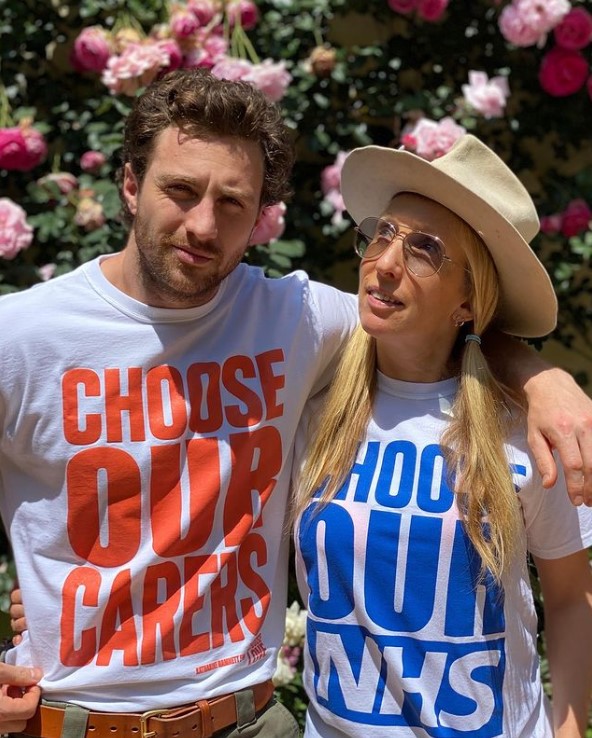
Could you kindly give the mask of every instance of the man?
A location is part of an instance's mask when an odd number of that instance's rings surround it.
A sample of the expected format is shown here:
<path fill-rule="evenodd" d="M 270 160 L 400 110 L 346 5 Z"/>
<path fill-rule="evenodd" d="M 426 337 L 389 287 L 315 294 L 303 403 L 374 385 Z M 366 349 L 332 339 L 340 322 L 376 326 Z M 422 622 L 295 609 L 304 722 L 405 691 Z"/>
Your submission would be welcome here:
<path fill-rule="evenodd" d="M 152 85 L 137 101 L 126 124 L 122 196 L 132 224 L 124 251 L 92 262 L 65 276 L 0 301 L 0 322 L 12 330 L 0 332 L 0 505 L 13 546 L 30 632 L 8 658 L 21 666 L 35 664 L 44 675 L 0 670 L 6 686 L 0 701 L 0 730 L 21 731 L 35 710 L 40 688 L 51 704 L 36 711 L 25 732 L 47 738 L 113 735 L 288 738 L 298 732 L 293 720 L 273 700 L 270 682 L 283 634 L 286 601 L 287 549 L 284 522 L 294 433 L 306 398 L 326 384 L 343 341 L 357 321 L 355 299 L 297 273 L 272 281 L 241 262 L 263 207 L 286 196 L 292 159 L 289 135 L 276 108 L 250 85 L 217 80 L 205 72 L 181 70 Z M 530 352 L 514 348 L 521 359 L 513 383 L 522 382 L 535 409 L 535 427 L 557 445 L 559 432 L 546 430 L 550 424 L 564 429 L 563 449 L 578 477 L 573 493 L 585 494 L 579 440 L 588 444 L 592 414 L 569 377 L 546 367 Z M 537 440 L 543 471 L 552 478 L 554 467 L 542 435 Z M 571 416 L 579 418 L 579 431 L 570 432 Z M 544 403 L 550 380 L 555 395 Z"/>

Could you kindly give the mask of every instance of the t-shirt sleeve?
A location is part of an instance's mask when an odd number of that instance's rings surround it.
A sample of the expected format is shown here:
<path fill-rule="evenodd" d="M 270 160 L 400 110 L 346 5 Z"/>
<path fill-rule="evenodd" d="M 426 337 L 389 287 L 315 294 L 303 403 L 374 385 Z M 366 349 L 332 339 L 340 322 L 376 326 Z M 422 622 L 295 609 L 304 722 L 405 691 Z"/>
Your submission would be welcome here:
<path fill-rule="evenodd" d="M 321 358 L 316 380 L 312 389 L 311 396 L 326 387 L 332 377 L 338 362 L 343 346 L 357 324 L 358 320 L 357 299 L 355 295 L 346 293 L 324 284 L 311 281 L 309 285 L 309 305 L 317 334 Z"/>
<path fill-rule="evenodd" d="M 559 473 L 557 482 L 551 489 L 545 489 L 533 459 L 529 456 L 531 467 L 530 478 L 520 490 L 519 495 L 522 506 L 527 537 L 527 547 L 532 554 L 543 559 L 556 559 L 575 553 L 592 545 L 592 509 L 584 506 L 574 507 L 569 498 L 562 468 L 557 459 Z M 520 487 L 520 472 L 517 478 Z"/>

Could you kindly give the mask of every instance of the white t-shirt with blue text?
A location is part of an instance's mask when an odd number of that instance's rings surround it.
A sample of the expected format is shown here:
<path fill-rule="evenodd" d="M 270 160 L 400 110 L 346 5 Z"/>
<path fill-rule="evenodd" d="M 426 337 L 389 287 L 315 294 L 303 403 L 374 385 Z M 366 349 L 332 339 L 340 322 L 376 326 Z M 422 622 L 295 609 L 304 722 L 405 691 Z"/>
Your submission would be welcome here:
<path fill-rule="evenodd" d="M 521 430 L 506 446 L 524 517 L 524 534 L 517 554 L 500 587 L 490 578 L 479 584 L 479 560 L 460 522 L 454 496 L 447 482 L 439 440 L 448 420 L 457 385 L 455 379 L 427 385 L 401 382 L 380 375 L 374 413 L 351 473 L 333 501 L 313 515 L 314 503 L 301 515 L 295 534 L 299 583 L 308 614 L 304 680 L 310 701 L 305 738 L 398 738 L 406 735 L 424 738 L 552 738 L 550 709 L 542 690 L 537 645 L 537 619 L 530 584 L 526 552 L 548 559 L 566 556 L 592 544 L 592 509 L 572 507 L 562 482 L 545 491 Z M 299 455 L 303 456 L 305 430 L 314 407 L 302 421 Z"/>

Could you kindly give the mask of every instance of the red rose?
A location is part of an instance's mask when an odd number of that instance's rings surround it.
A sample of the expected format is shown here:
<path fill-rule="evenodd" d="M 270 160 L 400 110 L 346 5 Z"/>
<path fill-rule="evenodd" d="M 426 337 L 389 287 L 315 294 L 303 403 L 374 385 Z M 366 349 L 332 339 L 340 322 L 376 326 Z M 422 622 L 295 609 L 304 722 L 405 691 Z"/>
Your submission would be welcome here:
<path fill-rule="evenodd" d="M 423 19 L 430 22 L 435 22 L 441 19 L 448 5 L 448 0 L 418 0 L 417 11 L 419 16 Z"/>
<path fill-rule="evenodd" d="M 580 52 L 566 49 L 556 46 L 543 57 L 539 73 L 539 81 L 543 89 L 549 94 L 553 96 L 561 97 L 573 94 L 583 87 L 588 76 L 589 68 L 588 63 Z"/>
<path fill-rule="evenodd" d="M 587 46 L 592 40 L 592 15 L 582 7 L 578 7 L 572 9 L 564 18 L 559 25 L 555 27 L 554 32 L 555 41 L 560 47 L 571 50 L 578 50 Z"/>
<path fill-rule="evenodd" d="M 588 229 L 590 221 L 592 220 L 592 211 L 583 199 L 575 199 L 569 203 L 563 214 L 561 225 L 561 231 L 564 236 L 568 238 L 576 235 Z"/>

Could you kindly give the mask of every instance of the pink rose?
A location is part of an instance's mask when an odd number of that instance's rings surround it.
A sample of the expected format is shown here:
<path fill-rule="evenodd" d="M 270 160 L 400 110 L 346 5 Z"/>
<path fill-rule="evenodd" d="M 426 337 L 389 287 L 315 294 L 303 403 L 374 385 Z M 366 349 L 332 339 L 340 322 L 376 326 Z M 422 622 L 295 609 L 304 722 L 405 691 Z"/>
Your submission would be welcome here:
<path fill-rule="evenodd" d="M 588 229 L 590 221 L 592 220 L 592 211 L 583 199 L 575 199 L 570 202 L 563 214 L 561 222 L 561 231 L 563 235 L 568 238 L 576 235 Z"/>
<path fill-rule="evenodd" d="M 408 14 L 415 10 L 417 4 L 417 0 L 388 0 L 388 4 L 391 10 L 404 14 Z"/>
<path fill-rule="evenodd" d="M 404 132 L 404 141 L 406 146 L 410 148 L 415 144 L 415 153 L 429 161 L 444 155 L 460 137 L 466 133 L 466 129 L 458 124 L 450 117 L 446 117 L 438 122 L 424 117 L 419 120 L 411 130 Z"/>
<path fill-rule="evenodd" d="M 540 222 L 540 230 L 542 234 L 549 235 L 553 235 L 559 233 L 561 229 L 562 219 L 562 214 L 554 214 L 550 215 L 541 217 Z"/>
<path fill-rule="evenodd" d="M 510 93 L 507 77 L 498 76 L 488 79 L 487 73 L 471 70 L 469 73 L 469 85 L 462 85 L 463 94 L 467 103 L 486 118 L 499 117 L 503 115 L 505 109 L 507 98 Z"/>
<path fill-rule="evenodd" d="M 213 66 L 211 72 L 215 77 L 232 81 L 237 81 L 243 79 L 251 70 L 253 65 L 248 60 L 229 57 L 224 57 Z"/>
<path fill-rule="evenodd" d="M 561 97 L 573 94 L 582 88 L 586 82 L 589 71 L 589 66 L 587 61 L 579 51 L 574 51 L 555 46 L 543 57 L 539 71 L 539 81 L 542 88 L 552 96 Z"/>
<path fill-rule="evenodd" d="M 349 152 L 341 151 L 337 155 L 334 164 L 325 167 L 321 173 L 321 187 L 324 195 L 326 195 L 332 190 L 340 190 L 341 176 L 341 172 L 346 158 Z"/>
<path fill-rule="evenodd" d="M 206 26 L 213 20 L 215 16 L 220 10 L 220 3 L 215 0 L 187 0 L 187 9 L 190 10 L 197 19 L 200 26 Z"/>
<path fill-rule="evenodd" d="M 264 93 L 269 100 L 276 102 L 280 100 L 283 96 L 292 79 L 291 74 L 286 70 L 284 61 L 274 62 L 270 59 L 265 59 L 262 63 L 253 65 L 250 71 L 245 75 L 244 80 L 250 82 Z"/>
<path fill-rule="evenodd" d="M 0 198 L 0 257 L 9 260 L 15 258 L 18 252 L 30 246 L 33 238 L 33 228 L 27 223 L 26 216 L 26 212 L 18 205 L 8 198 Z"/>
<path fill-rule="evenodd" d="M 16 127 L 0 129 L 0 168 L 8 170 L 21 171 L 29 171 L 42 162 L 47 157 L 47 145 L 42 134 L 31 126 L 27 121 Z"/>
<path fill-rule="evenodd" d="M 326 205 L 333 214 L 331 220 L 332 224 L 336 226 L 341 224 L 344 220 L 343 215 L 346 209 L 341 191 L 337 189 L 332 189 L 327 192 L 323 200 Z"/>
<path fill-rule="evenodd" d="M 183 60 L 183 54 L 179 45 L 174 39 L 170 38 L 166 39 L 158 40 L 159 47 L 168 55 L 169 60 L 168 64 L 163 71 L 173 71 L 181 67 Z"/>
<path fill-rule="evenodd" d="M 499 22 L 500 30 L 505 39 L 517 46 L 530 46 L 536 44 L 543 45 L 549 31 L 558 25 L 571 8 L 569 0 L 513 0 L 512 4 L 505 6 L 500 15 Z"/>
<path fill-rule="evenodd" d="M 170 60 L 168 54 L 159 41 L 151 41 L 140 44 L 129 44 L 120 55 L 114 55 L 109 60 L 107 66 L 102 75 L 102 81 L 109 89 L 112 94 L 122 94 L 133 97 L 138 89 L 151 83 L 163 69 L 167 68 Z"/>
<path fill-rule="evenodd" d="M 255 28 L 259 20 L 259 14 L 256 4 L 251 0 L 230 0 L 226 6 L 226 14 L 231 26 L 238 23 L 247 31 Z"/>
<path fill-rule="evenodd" d="M 592 39 L 592 15 L 582 7 L 578 7 L 571 10 L 554 30 L 554 35 L 556 43 L 563 48 L 573 50 L 578 50 L 587 46 Z"/>
<path fill-rule="evenodd" d="M 285 227 L 284 215 L 286 211 L 286 205 L 282 202 L 278 202 L 263 209 L 261 216 L 251 235 L 249 242 L 250 245 L 257 244 L 266 244 L 277 239 L 283 234 Z"/>
<path fill-rule="evenodd" d="M 519 47 L 526 47 L 531 46 L 537 43 L 542 35 L 538 29 L 527 24 L 514 5 L 507 5 L 502 11 L 498 23 L 501 32 L 504 38 L 509 42 Z"/>
<path fill-rule="evenodd" d="M 104 29 L 99 26 L 90 26 L 82 30 L 76 39 L 73 46 L 70 57 L 70 62 L 75 70 L 81 72 L 87 71 L 94 72 L 101 72 L 106 66 L 113 49 L 109 34 Z"/>
<path fill-rule="evenodd" d="M 431 22 L 435 22 L 441 19 L 448 5 L 449 0 L 418 0 L 417 5 L 417 13 L 422 19 Z"/>
<path fill-rule="evenodd" d="M 40 266 L 37 270 L 38 275 L 41 281 L 47 281 L 52 278 L 55 272 L 57 264 L 53 263 L 47 263 L 47 264 Z"/>
<path fill-rule="evenodd" d="M 91 150 L 83 153 L 80 159 L 80 166 L 83 171 L 94 172 L 98 170 L 105 163 L 106 159 L 105 155 L 101 152 Z"/>
<path fill-rule="evenodd" d="M 178 39 L 185 39 L 193 35 L 199 27 L 199 22 L 195 15 L 187 8 L 179 8 L 171 13 L 169 24 L 170 23 L 171 34 Z"/>
<path fill-rule="evenodd" d="M 51 183 L 57 186 L 57 187 L 62 194 L 67 194 L 69 193 L 78 187 L 78 180 L 74 175 L 68 172 L 54 172 L 46 175 L 38 179 L 36 183 L 38 186 L 43 187 Z M 50 191 L 50 188 L 45 188 Z"/>

